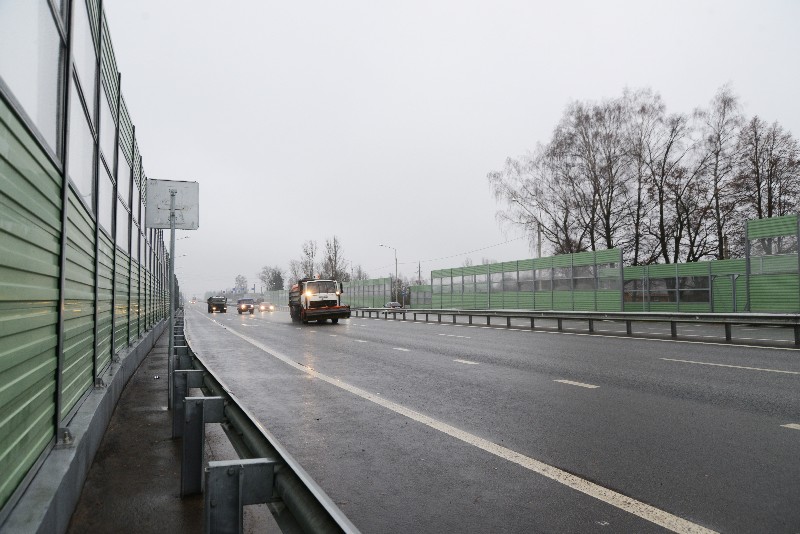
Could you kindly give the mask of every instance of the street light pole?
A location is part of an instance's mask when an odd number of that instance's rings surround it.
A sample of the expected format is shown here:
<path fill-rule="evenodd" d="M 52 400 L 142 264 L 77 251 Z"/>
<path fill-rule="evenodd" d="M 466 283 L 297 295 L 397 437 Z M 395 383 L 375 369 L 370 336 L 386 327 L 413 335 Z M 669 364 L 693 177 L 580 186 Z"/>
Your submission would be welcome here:
<path fill-rule="evenodd" d="M 398 295 L 398 290 L 397 286 L 398 282 L 398 270 L 397 253 L 396 248 L 388 245 L 382 244 L 378 245 L 382 247 L 390 248 L 394 251 L 395 265 L 395 302 L 399 302 Z"/>

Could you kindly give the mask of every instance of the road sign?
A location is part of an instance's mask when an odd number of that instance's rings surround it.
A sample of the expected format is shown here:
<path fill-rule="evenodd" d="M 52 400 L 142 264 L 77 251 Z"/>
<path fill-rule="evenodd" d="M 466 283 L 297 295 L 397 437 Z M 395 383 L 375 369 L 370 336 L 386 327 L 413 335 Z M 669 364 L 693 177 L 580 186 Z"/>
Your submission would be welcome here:
<path fill-rule="evenodd" d="M 170 207 L 172 192 L 175 191 L 175 228 L 183 230 L 196 230 L 199 226 L 199 182 L 176 181 L 147 179 L 145 226 L 149 228 L 157 228 L 170 229 Z"/>

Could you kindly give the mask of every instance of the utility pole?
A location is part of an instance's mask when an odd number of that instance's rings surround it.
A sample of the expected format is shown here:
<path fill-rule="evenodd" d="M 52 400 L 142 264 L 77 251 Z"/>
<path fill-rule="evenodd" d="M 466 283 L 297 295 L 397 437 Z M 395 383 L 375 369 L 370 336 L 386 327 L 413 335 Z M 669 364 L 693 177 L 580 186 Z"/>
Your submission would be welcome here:
<path fill-rule="evenodd" d="M 394 251 L 395 265 L 395 285 L 396 283 L 397 284 L 398 278 L 398 268 L 397 253 L 396 248 L 393 247 L 388 245 L 383 244 L 379 244 L 379 246 L 383 247 L 390 248 Z M 398 293 L 397 295 L 398 290 L 397 286 L 396 284 L 395 288 L 395 302 L 399 301 L 397 297 L 398 297 Z"/>
<path fill-rule="evenodd" d="M 169 315 L 168 348 L 168 383 L 170 386 L 168 389 L 168 396 L 169 406 L 172 407 L 172 382 L 174 365 L 173 361 L 174 345 L 174 298 L 174 265 L 175 243 L 175 198 L 177 193 L 177 189 L 169 189 L 170 197 L 170 210 L 169 217 L 171 234 L 170 241 L 169 276 Z"/>

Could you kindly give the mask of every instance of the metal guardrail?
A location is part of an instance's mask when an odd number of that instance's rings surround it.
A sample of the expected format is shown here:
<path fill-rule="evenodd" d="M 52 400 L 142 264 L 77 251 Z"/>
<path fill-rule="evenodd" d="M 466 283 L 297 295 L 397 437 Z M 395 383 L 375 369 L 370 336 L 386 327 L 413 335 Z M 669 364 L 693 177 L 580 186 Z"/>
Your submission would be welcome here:
<path fill-rule="evenodd" d="M 266 503 L 282 533 L 359 533 L 357 529 L 345 515 L 271 433 L 262 426 L 191 349 L 186 340 L 182 316 L 174 327 L 174 375 L 172 383 L 173 438 L 182 438 L 181 496 L 204 493 L 204 533 L 243 532 L 242 505 Z M 204 467 L 204 424 L 213 422 L 220 423 L 240 458 L 228 461 L 213 461 Z M 189 397 L 190 388 L 201 388 L 204 397 Z"/>
<path fill-rule="evenodd" d="M 595 333 L 594 322 L 599 321 L 624 322 L 626 326 L 626 335 L 633 336 L 633 324 L 637 322 L 662 323 L 670 323 L 670 337 L 678 338 L 677 324 L 683 323 L 723 325 L 726 342 L 732 341 L 732 327 L 736 325 L 753 325 L 792 328 L 794 335 L 794 346 L 800 346 L 800 314 L 733 313 L 727 314 L 705 313 L 632 312 L 540 311 L 518 310 L 484 310 L 359 308 L 352 310 L 354 316 L 367 317 L 381 317 L 406 320 L 409 314 L 413 317 L 412 321 L 417 321 L 419 316 L 424 316 L 427 323 L 433 315 L 436 322 L 442 322 L 442 316 L 452 317 L 452 323 L 457 323 L 457 317 L 467 317 L 470 325 L 476 317 L 486 319 L 486 325 L 491 325 L 492 318 L 504 318 L 507 327 L 511 327 L 511 319 L 530 319 L 530 329 L 535 329 L 535 320 L 540 319 L 556 320 L 558 331 L 563 330 L 563 321 L 587 321 L 589 333 Z"/>

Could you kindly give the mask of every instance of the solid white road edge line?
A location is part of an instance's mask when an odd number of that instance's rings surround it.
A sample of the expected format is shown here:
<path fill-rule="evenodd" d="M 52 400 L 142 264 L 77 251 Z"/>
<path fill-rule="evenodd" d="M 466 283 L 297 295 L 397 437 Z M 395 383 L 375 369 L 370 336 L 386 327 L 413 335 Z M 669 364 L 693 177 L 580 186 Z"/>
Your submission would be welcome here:
<path fill-rule="evenodd" d="M 686 534 L 716 534 L 714 531 L 622 494 L 594 483 L 535 459 L 528 457 L 403 406 L 361 389 L 318 372 L 259 342 L 232 329 L 226 329 L 231 333 L 296 369 L 306 373 L 327 383 L 409 418 L 503 459 L 516 464 L 568 487 L 677 533 Z"/>
<path fill-rule="evenodd" d="M 800 372 L 796 371 L 777 370 L 773 369 L 759 368 L 724 364 L 692 361 L 688 360 L 664 358 L 658 358 L 665 361 L 669 361 L 702 365 L 722 367 L 749 370 L 778 373 L 787 374 L 800 375 Z"/>

